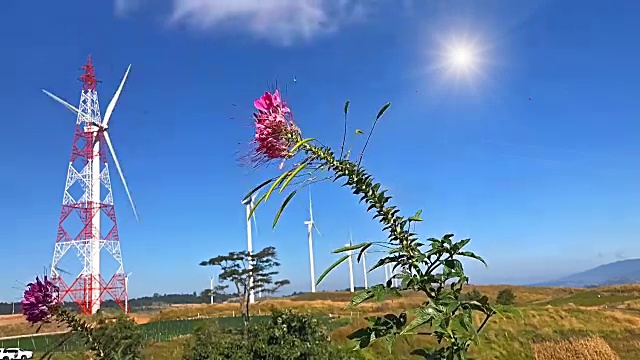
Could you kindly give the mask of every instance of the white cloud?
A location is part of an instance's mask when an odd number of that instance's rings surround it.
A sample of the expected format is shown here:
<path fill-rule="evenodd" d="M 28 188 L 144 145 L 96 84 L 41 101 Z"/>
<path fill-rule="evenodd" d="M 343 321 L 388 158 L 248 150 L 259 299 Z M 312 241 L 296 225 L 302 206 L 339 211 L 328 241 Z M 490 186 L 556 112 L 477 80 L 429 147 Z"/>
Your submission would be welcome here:
<path fill-rule="evenodd" d="M 174 25 L 185 25 L 202 31 L 216 31 L 229 30 L 242 33 L 283 45 L 287 45 L 295 42 L 309 40 L 323 34 L 334 32 L 343 26 L 358 21 L 363 20 L 369 9 L 380 0 L 171 0 L 173 5 L 170 23 Z M 141 0 L 115 0 L 117 8 L 126 10 Z"/>

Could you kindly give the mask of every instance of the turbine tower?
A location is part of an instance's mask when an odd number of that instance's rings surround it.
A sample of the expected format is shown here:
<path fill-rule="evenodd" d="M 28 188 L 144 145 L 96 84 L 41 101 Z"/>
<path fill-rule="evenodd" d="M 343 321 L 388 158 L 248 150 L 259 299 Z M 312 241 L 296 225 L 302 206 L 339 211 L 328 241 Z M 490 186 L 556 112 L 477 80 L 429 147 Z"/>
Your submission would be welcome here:
<path fill-rule="evenodd" d="M 316 292 L 315 276 L 314 261 L 313 247 L 312 234 L 314 227 L 320 236 L 321 234 L 315 223 L 313 219 L 312 206 L 311 192 L 309 187 L 309 208 L 310 220 L 303 223 L 307 226 L 308 237 L 309 257 L 310 266 L 311 288 L 311 292 L 314 293 Z"/>
<path fill-rule="evenodd" d="M 61 293 L 60 302 L 69 297 L 86 314 L 94 314 L 99 310 L 102 302 L 106 296 L 113 298 L 123 310 L 128 311 L 127 296 L 127 282 L 124 270 L 106 152 L 104 147 L 108 147 L 113 161 L 119 174 L 137 220 L 137 213 L 108 132 L 108 124 L 129 72 L 130 64 L 115 94 L 105 111 L 104 119 L 101 118 L 96 87 L 98 82 L 90 56 L 83 67 L 84 73 L 79 79 L 83 84 L 79 106 L 77 108 L 62 99 L 43 89 L 46 94 L 77 115 L 74 138 L 67 175 L 51 270 L 51 277 L 60 288 Z M 77 251 L 82 267 L 75 279 L 64 280 L 60 273 L 59 263 L 71 248 Z M 101 273 L 101 261 L 100 252 L 104 247 L 115 261 L 116 270 L 107 282 Z M 78 216 L 71 216 L 72 212 Z"/>
<path fill-rule="evenodd" d="M 210 279 L 210 304 L 213 305 L 214 303 L 214 279 L 213 275 Z"/>
<path fill-rule="evenodd" d="M 354 282 L 353 271 L 353 263 L 352 258 L 353 250 L 349 250 L 347 251 L 348 259 L 349 278 L 350 282 L 350 292 L 355 292 Z M 352 242 L 351 233 L 350 234 L 350 241 L 347 245 L 346 243 L 345 246 L 352 246 Z"/>
<path fill-rule="evenodd" d="M 253 252 L 252 229 L 250 216 L 252 215 L 257 232 L 257 224 L 255 216 L 255 211 L 251 212 L 256 204 L 254 203 L 256 194 L 253 194 L 250 198 L 243 201 L 242 204 L 245 205 L 246 211 L 246 216 L 247 242 L 247 251 L 252 256 Z M 251 304 L 255 303 L 255 292 L 253 288 L 254 280 L 253 276 L 250 274 L 249 283 L 249 300 Z M 251 270 L 253 269 L 253 260 L 251 259 L 248 264 L 248 269 Z"/>
<path fill-rule="evenodd" d="M 367 289 L 369 288 L 368 283 L 368 276 L 366 262 L 366 250 L 365 250 L 362 255 L 363 272 L 364 284 L 364 288 Z"/>

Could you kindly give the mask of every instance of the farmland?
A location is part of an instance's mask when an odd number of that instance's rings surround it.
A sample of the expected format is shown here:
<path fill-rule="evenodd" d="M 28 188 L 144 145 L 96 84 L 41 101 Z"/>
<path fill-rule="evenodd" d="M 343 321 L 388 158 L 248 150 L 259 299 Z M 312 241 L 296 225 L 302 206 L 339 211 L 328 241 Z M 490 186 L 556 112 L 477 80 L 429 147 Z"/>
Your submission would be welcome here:
<path fill-rule="evenodd" d="M 636 360 L 640 358 L 640 286 L 622 286 L 591 289 L 509 287 L 516 295 L 517 307 L 521 315 L 494 319 L 482 334 L 479 344 L 473 348 L 472 354 L 479 360 L 501 359 L 508 360 L 531 359 L 541 360 L 554 359 L 623 359 Z M 160 311 L 135 315 L 150 345 L 145 351 L 146 359 L 179 359 L 187 335 L 203 322 L 216 321 L 223 327 L 236 327 L 240 325 L 240 317 L 231 317 L 238 309 L 238 304 L 168 306 Z M 347 345 L 347 335 L 365 323 L 362 316 L 400 311 L 418 305 L 423 299 L 415 293 L 405 293 L 403 298 L 379 303 L 368 302 L 353 310 L 345 310 L 350 294 L 326 292 L 302 295 L 285 299 L 271 299 L 261 302 L 253 307 L 254 314 L 266 315 L 272 306 L 316 313 L 330 314 L 343 318 L 332 328 L 332 340 Z M 397 341 L 393 350 L 394 355 L 390 356 L 381 344 L 375 344 L 364 352 L 372 359 L 410 359 L 410 350 L 425 345 L 425 338 L 407 337 Z M 4 340 L 0 346 L 18 346 L 41 351 L 57 341 L 60 335 L 52 335 Z M 14 323 L 0 322 L 0 330 L 4 336 L 25 334 L 34 329 L 14 318 Z M 65 353 L 60 359 L 71 359 L 83 347 L 76 339 L 65 344 Z M 504 286 L 480 286 L 475 288 L 493 299 Z M 61 330 L 52 324 L 46 331 Z M 556 353 L 571 354 L 563 358 Z"/>

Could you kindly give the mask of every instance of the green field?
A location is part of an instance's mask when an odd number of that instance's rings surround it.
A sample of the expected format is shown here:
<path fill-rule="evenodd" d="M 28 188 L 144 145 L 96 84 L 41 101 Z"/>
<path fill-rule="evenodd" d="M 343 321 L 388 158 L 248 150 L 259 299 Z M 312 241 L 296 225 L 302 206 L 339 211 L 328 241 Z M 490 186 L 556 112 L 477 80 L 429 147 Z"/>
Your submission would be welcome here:
<path fill-rule="evenodd" d="M 173 320 L 152 322 L 140 325 L 146 339 L 158 342 L 163 342 L 171 340 L 181 336 L 190 334 L 199 326 L 208 322 L 217 322 L 220 327 L 242 327 L 242 317 L 227 317 L 225 318 L 199 319 Z M 63 334 L 57 334 L 53 335 L 38 335 L 6 340 L 0 340 L 0 348 L 17 347 L 27 350 L 42 352 L 47 350 L 56 345 L 62 340 Z M 59 349 L 59 351 L 74 351 L 81 350 L 85 347 L 82 341 L 78 336 L 71 336 Z M 266 318 L 266 316 L 255 316 L 251 318 L 254 321 Z"/>

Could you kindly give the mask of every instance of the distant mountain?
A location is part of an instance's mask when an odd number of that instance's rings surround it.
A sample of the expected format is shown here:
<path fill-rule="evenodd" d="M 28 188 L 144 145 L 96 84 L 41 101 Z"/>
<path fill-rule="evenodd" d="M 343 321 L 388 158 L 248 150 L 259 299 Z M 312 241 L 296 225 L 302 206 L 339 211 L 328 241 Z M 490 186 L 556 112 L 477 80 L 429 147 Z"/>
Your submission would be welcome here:
<path fill-rule="evenodd" d="M 534 286 L 573 287 L 591 287 L 615 285 L 636 284 L 640 284 L 640 259 L 630 259 L 615 262 L 599 266 L 589 270 L 571 275 L 554 281 L 535 284 Z"/>

